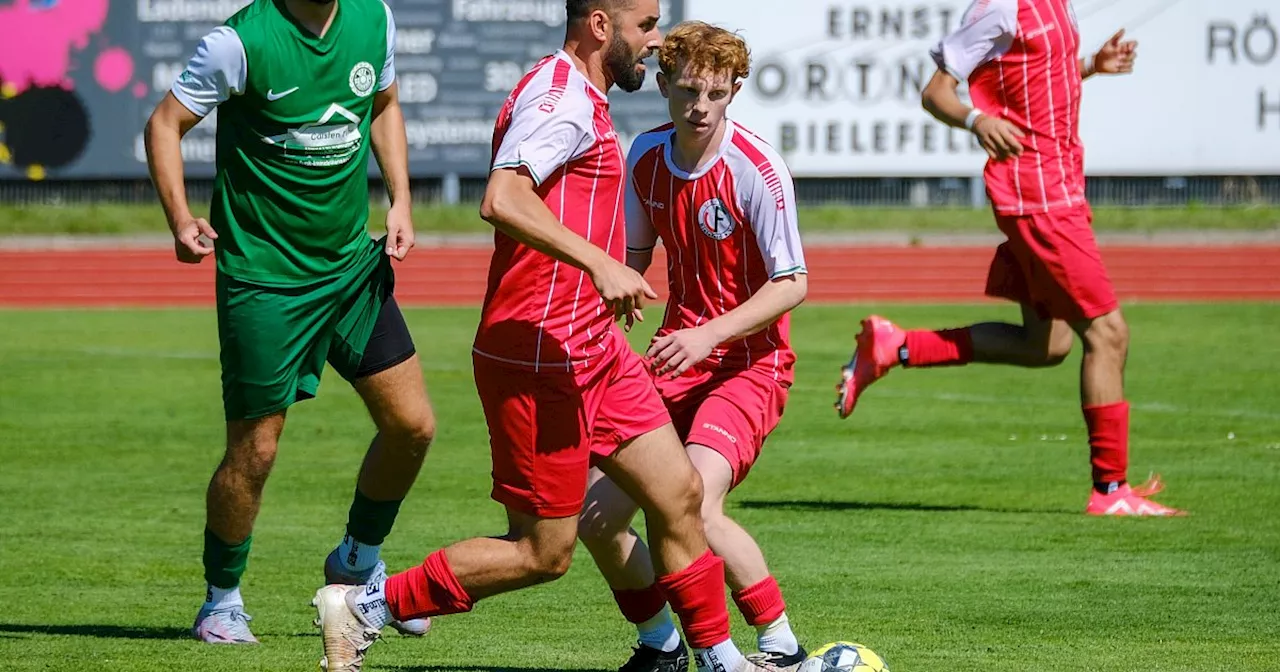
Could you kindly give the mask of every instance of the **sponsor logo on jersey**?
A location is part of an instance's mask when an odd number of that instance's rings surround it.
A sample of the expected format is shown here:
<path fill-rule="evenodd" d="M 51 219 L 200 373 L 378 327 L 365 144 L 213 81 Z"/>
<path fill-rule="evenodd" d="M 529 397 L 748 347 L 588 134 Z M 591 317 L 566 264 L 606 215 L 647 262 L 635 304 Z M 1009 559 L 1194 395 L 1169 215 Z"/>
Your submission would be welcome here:
<path fill-rule="evenodd" d="M 329 106 L 317 122 L 309 123 L 281 134 L 262 137 L 263 142 L 280 148 L 285 159 L 302 165 L 325 166 L 346 164 L 362 146 L 363 137 L 359 129 L 361 119 L 355 114 L 335 102 Z"/>
<path fill-rule="evenodd" d="M 269 88 L 266 94 L 267 101 L 275 101 L 287 96 L 299 90 L 301 88 L 297 86 L 276 93 L 274 90 Z"/>

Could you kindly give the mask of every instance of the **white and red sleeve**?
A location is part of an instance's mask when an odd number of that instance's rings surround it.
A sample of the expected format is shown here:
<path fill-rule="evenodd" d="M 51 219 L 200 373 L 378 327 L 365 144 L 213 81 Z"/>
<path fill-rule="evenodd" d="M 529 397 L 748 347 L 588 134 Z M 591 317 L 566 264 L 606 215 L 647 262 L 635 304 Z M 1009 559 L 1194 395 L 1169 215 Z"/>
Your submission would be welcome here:
<path fill-rule="evenodd" d="M 770 280 L 796 274 L 808 274 L 798 226 L 798 216 L 793 181 L 789 171 L 779 156 L 771 151 L 766 151 L 767 160 L 756 167 L 739 187 L 742 206 L 754 233 Z"/>
<path fill-rule="evenodd" d="M 625 207 L 627 242 L 627 251 L 643 253 L 651 250 L 656 246 L 658 235 L 646 209 L 646 205 L 641 194 L 641 188 L 652 192 L 650 176 L 637 175 L 636 169 L 642 157 L 655 151 L 662 151 L 663 140 L 668 134 L 649 132 L 640 135 L 633 142 L 627 156 L 627 185 L 625 197 Z M 648 197 L 652 200 L 653 194 L 649 192 Z"/>
<path fill-rule="evenodd" d="M 960 27 L 942 39 L 929 53 L 940 69 L 944 69 L 959 81 L 966 81 L 977 68 L 1005 53 L 1010 47 L 1017 32 L 1017 0 L 975 0 L 962 17 Z"/>
<path fill-rule="evenodd" d="M 634 180 L 628 179 L 625 198 L 626 236 L 626 248 L 628 252 L 641 253 L 652 251 L 656 245 L 657 239 L 657 233 L 641 200 Z"/>
<path fill-rule="evenodd" d="M 594 127 L 594 105 L 580 84 L 562 70 L 573 66 L 563 61 L 551 61 L 518 97 L 509 124 L 494 157 L 492 170 L 524 166 L 539 185 L 563 166 L 586 153 L 596 142 Z"/>

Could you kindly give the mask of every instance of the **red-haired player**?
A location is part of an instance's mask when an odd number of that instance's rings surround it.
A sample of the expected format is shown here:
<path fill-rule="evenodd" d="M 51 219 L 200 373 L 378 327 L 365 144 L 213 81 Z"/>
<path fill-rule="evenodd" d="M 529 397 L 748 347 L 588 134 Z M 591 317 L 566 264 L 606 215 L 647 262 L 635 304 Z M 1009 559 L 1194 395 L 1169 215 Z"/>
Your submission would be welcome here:
<path fill-rule="evenodd" d="M 780 156 L 763 140 L 727 117 L 727 108 L 750 70 L 746 42 L 728 31 L 699 22 L 686 22 L 670 30 L 660 50 L 658 84 L 669 102 L 671 123 L 637 137 L 628 156 L 627 219 L 628 264 L 640 272 L 648 268 L 658 238 L 667 252 L 669 295 L 664 321 L 646 352 L 661 394 L 703 484 L 702 515 L 710 548 L 725 561 L 727 582 L 744 619 L 757 629 L 760 652 L 750 658 L 769 670 L 794 670 L 807 655 L 791 631 L 781 592 L 753 538 L 724 512 L 725 497 L 745 478 L 782 414 L 793 378 L 795 356 L 789 344 L 789 311 L 803 301 L 808 286 L 791 177 Z M 605 576 L 625 617 L 638 626 L 640 643 L 623 672 L 670 672 L 687 669 L 684 651 L 654 580 L 647 550 L 628 525 L 638 508 L 609 477 L 594 471 L 579 534 Z"/>

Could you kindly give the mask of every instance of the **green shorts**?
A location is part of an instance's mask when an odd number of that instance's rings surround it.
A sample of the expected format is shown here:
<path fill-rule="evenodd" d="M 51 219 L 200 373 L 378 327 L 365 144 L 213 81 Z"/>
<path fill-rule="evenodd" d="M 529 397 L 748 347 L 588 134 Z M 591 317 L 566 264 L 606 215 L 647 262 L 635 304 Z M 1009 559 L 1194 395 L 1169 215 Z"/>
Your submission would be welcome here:
<path fill-rule="evenodd" d="M 297 401 L 315 397 L 326 361 L 348 381 L 354 379 L 384 302 L 391 296 L 395 280 L 388 257 L 378 249 L 337 278 L 301 287 L 271 287 L 240 281 L 218 272 L 216 286 L 224 410 L 227 421 L 258 418 L 284 410 Z"/>

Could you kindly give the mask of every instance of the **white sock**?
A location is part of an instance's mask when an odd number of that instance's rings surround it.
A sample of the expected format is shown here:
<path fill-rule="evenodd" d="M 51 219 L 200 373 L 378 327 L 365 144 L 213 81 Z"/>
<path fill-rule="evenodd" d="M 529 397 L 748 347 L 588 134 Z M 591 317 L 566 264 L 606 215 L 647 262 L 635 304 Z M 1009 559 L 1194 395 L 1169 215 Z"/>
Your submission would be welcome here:
<path fill-rule="evenodd" d="M 372 627 L 380 630 L 393 618 L 385 597 L 385 581 L 380 581 L 376 583 L 367 584 L 358 590 L 355 602 L 358 615 Z"/>
<path fill-rule="evenodd" d="M 759 649 L 764 652 L 773 652 L 791 655 L 797 654 L 799 648 L 799 644 L 790 626 L 788 617 L 785 612 L 769 624 L 757 627 Z"/>
<path fill-rule="evenodd" d="M 344 535 L 343 539 L 338 548 L 338 555 L 343 567 L 350 571 L 357 573 L 365 572 L 373 568 L 377 563 L 380 557 L 380 545 L 369 545 L 360 543 L 349 535 Z"/>
<path fill-rule="evenodd" d="M 695 649 L 694 655 L 698 672 L 735 672 L 746 660 L 731 639 L 728 639 L 708 649 Z"/>
<path fill-rule="evenodd" d="M 228 609 L 232 607 L 243 607 L 244 603 L 238 586 L 230 589 L 223 589 L 211 585 L 207 585 L 206 600 L 202 608 L 207 611 L 215 611 Z"/>
<path fill-rule="evenodd" d="M 680 637 L 671 617 L 669 609 L 664 606 L 662 610 L 652 618 L 637 625 L 638 639 L 642 645 L 666 652 L 674 651 L 680 644 Z"/>

